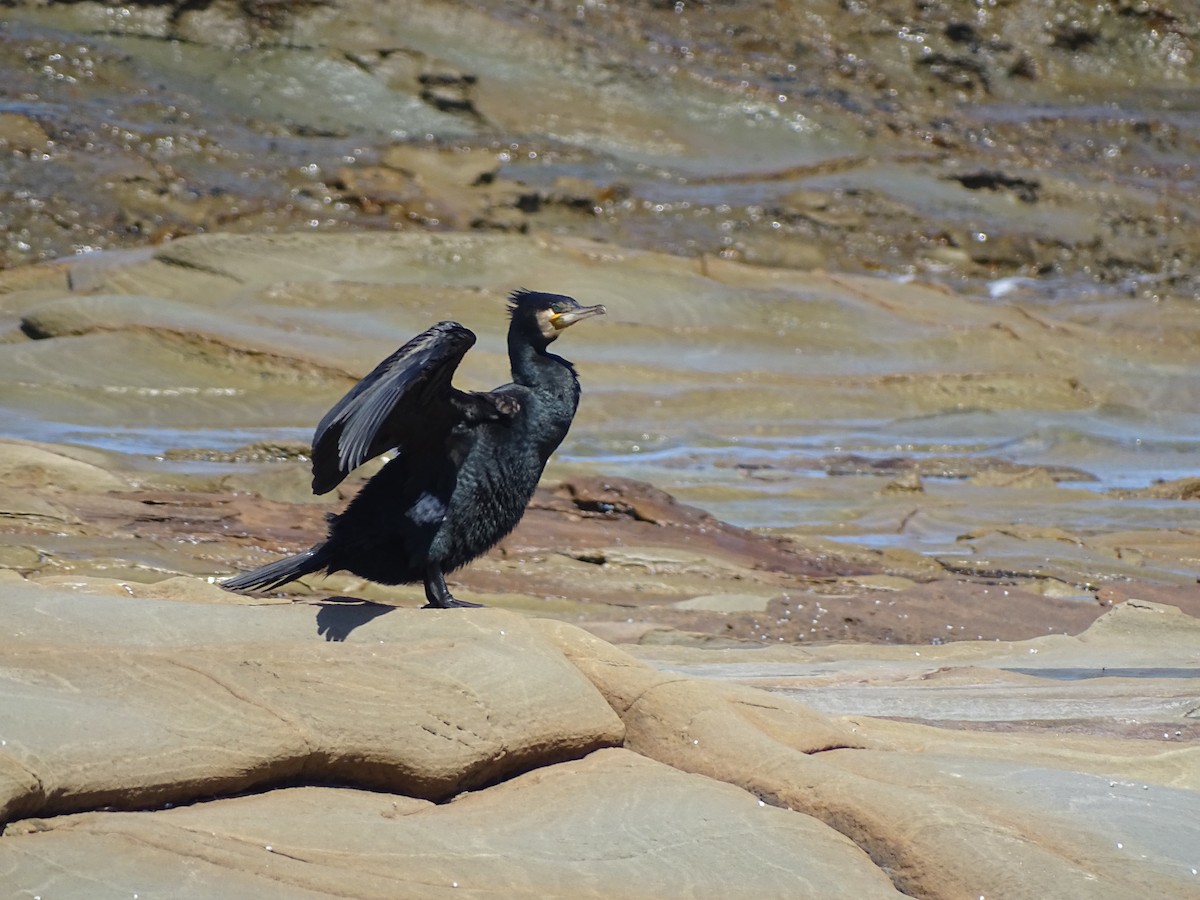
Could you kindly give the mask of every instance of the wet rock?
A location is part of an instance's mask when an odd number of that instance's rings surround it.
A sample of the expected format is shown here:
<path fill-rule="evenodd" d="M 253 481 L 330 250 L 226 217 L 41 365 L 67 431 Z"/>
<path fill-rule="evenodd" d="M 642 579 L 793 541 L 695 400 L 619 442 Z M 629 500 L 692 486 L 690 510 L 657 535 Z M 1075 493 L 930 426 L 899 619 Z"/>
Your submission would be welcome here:
<path fill-rule="evenodd" d="M 0 113 L 0 151 L 23 153 L 44 153 L 50 148 L 50 137 L 35 119 L 16 113 Z"/>
<path fill-rule="evenodd" d="M 478 80 L 476 75 L 445 69 L 423 72 L 417 77 L 421 87 L 420 98 L 440 110 L 448 112 L 465 113 L 477 118 L 481 118 L 470 95 L 471 91 Z"/>
<path fill-rule="evenodd" d="M 1073 52 L 1090 47 L 1099 42 L 1100 38 L 1098 31 L 1079 20 L 1060 21 L 1052 23 L 1049 29 L 1052 47 Z"/>
<path fill-rule="evenodd" d="M 55 489 L 94 492 L 125 489 L 129 484 L 97 463 L 74 458 L 53 448 L 11 441 L 0 441 L 0 482 L 7 488 Z"/>
<path fill-rule="evenodd" d="M 745 594 L 715 594 L 695 597 L 673 604 L 678 609 L 695 609 L 722 612 L 765 611 L 772 598 L 768 596 Z"/>
<path fill-rule="evenodd" d="M 322 8 L 337 5 L 319 0 L 301 0 L 297 2 L 283 2 L 279 0 L 217 0 L 203 4 L 166 4 L 172 7 L 172 38 L 231 49 L 242 48 L 254 43 L 277 43 L 286 38 L 296 20 L 306 18 L 324 19 Z"/>
<path fill-rule="evenodd" d="M 288 443 L 260 441 L 228 451 L 213 449 L 182 448 L 169 450 L 164 454 L 164 458 L 176 460 L 196 460 L 231 463 L 298 460 L 307 462 L 311 449 L 308 443 L 292 442 Z"/>
<path fill-rule="evenodd" d="M 1030 179 L 1009 175 L 1003 172 L 985 170 L 948 176 L 970 190 L 1010 191 L 1021 201 L 1027 203 L 1037 202 L 1041 188 L 1040 182 L 1036 179 Z"/>
<path fill-rule="evenodd" d="M 358 166 L 341 169 L 333 185 L 345 201 L 352 202 L 365 212 L 392 220 L 438 228 L 457 228 L 478 227 L 496 201 L 496 193 L 505 191 L 503 186 L 492 187 L 499 165 L 494 154 L 483 152 L 464 152 L 453 148 L 433 149 L 395 144 L 382 154 L 379 166 Z"/>
<path fill-rule="evenodd" d="M 803 239 L 791 239 L 786 241 L 774 240 L 746 240 L 739 242 L 737 255 L 739 259 L 749 264 L 805 270 L 814 270 L 824 268 L 829 263 L 829 258 L 819 244 Z"/>
<path fill-rule="evenodd" d="M 386 83 L 392 90 L 415 92 L 419 89 L 419 79 L 424 64 L 423 53 L 401 47 L 372 47 L 368 45 L 346 49 L 346 57 Z"/>
<path fill-rule="evenodd" d="M 971 56 L 958 56 L 935 52 L 931 52 L 918 59 L 918 65 L 924 68 L 936 78 L 948 84 L 969 92 L 980 91 L 987 93 L 990 87 L 987 70 L 983 63 Z"/>
<path fill-rule="evenodd" d="M 1144 497 L 1168 500 L 1193 500 L 1200 499 L 1200 477 L 1184 477 L 1167 481 L 1162 481 L 1151 485 L 1145 488 L 1133 489 L 1117 489 L 1110 492 L 1114 497 L 1123 498 L 1135 498 Z"/>
<path fill-rule="evenodd" d="M 675 522 L 716 525 L 711 516 L 703 511 L 680 503 L 666 493 L 650 485 L 621 478 L 604 479 L 595 477 L 574 479 L 559 486 L 556 495 L 568 499 L 581 511 L 601 514 L 607 517 L 623 516 L 652 524 Z"/>
<path fill-rule="evenodd" d="M 1067 466 L 1042 467 L 1032 466 L 994 457 L 949 458 L 945 457 L 868 457 L 852 454 L 841 454 L 822 458 L 822 464 L 827 474 L 836 476 L 869 474 L 882 476 L 919 477 L 932 477 L 946 479 L 980 479 L 979 484 L 1006 482 L 1013 479 L 1050 477 L 1052 481 L 1093 482 L 1097 480 L 1095 476 L 1082 470 Z"/>
<path fill-rule="evenodd" d="M 388 167 L 359 167 L 354 169 L 339 169 L 338 177 L 333 186 L 352 199 L 366 212 L 374 214 L 385 213 L 405 219 L 409 208 L 424 195 L 414 175 Z"/>
<path fill-rule="evenodd" d="M 499 163 L 494 153 L 476 151 L 466 152 L 455 149 L 428 149 L 406 145 L 392 145 L 381 158 L 381 164 L 400 171 L 415 173 L 433 183 L 466 187 L 490 183 L 499 169 Z"/>
<path fill-rule="evenodd" d="M 882 489 L 883 493 L 898 494 L 924 493 L 924 485 L 920 475 L 915 472 L 910 472 L 887 483 Z"/>
<path fill-rule="evenodd" d="M 175 18 L 173 32 L 178 39 L 230 49 L 248 46 L 253 41 L 253 23 L 235 1 L 227 0 L 193 6 L 183 5 Z"/>
<path fill-rule="evenodd" d="M 1047 470 L 1037 467 L 1032 467 L 1018 472 L 1007 472 L 992 470 L 981 472 L 971 477 L 967 483 L 978 486 L 994 486 L 1036 490 L 1056 487 L 1056 481 Z"/>
<path fill-rule="evenodd" d="M 603 193 L 596 184 L 586 179 L 576 177 L 560 176 L 554 180 L 550 191 L 545 193 L 543 202 L 574 211 L 592 214 L 597 207 L 600 194 Z"/>
<path fill-rule="evenodd" d="M 986 28 L 935 4 L 910 13 L 830 4 L 818 14 L 830 26 L 816 35 L 802 18 L 747 6 L 729 20 L 691 19 L 688 42 L 665 41 L 683 61 L 679 79 L 665 77 L 656 47 L 678 27 L 673 11 L 655 6 L 589 12 L 584 31 L 567 7 L 542 10 L 536 20 L 513 14 L 504 0 L 450 15 L 438 4 L 416 4 L 403 22 L 360 0 L 300 4 L 224 2 L 203 4 L 19 4 L 13 7 L 22 36 L 0 41 L 0 63 L 19 96 L 35 98 L 37 122 L 57 140 L 54 179 L 42 177 L 35 160 L 14 160 L 11 183 L 37 204 L 14 204 L 8 263 L 71 254 L 81 247 L 135 246 L 195 231 L 394 226 L 397 219 L 331 191 L 327 182 L 350 158 L 369 165 L 399 136 L 511 152 L 512 168 L 531 168 L 520 216 L 507 196 L 465 217 L 465 227 L 520 231 L 554 230 L 773 265 L 881 271 L 949 279 L 1047 271 L 1118 280 L 1131 274 L 1165 273 L 1171 259 L 1195 256 L 1178 228 L 1164 229 L 1130 249 L 1128 226 L 1152 230 L 1161 218 L 1157 198 L 1180 190 L 1189 134 L 1151 101 L 1118 99 L 1134 112 L 1118 118 L 1089 112 L 1115 96 L 1166 83 L 1190 90 L 1186 62 L 1196 54 L 1186 15 L 1169 5 L 1124 8 L 1107 19 L 1081 15 L 1072 3 L 1053 2 L 1037 16 L 1012 4 L 992 11 Z M 985 203 L 944 202 L 921 182 L 943 176 L 935 149 L 953 148 L 956 168 L 985 176 L 1035 170 L 1067 183 L 1044 218 Z M 548 191 L 537 169 L 549 161 L 620 183 L 629 195 L 609 204 L 593 190 Z M 964 256 L 945 241 L 983 228 L 1010 244 Z M 741 159 L 742 117 L 753 125 L 759 162 L 730 174 L 727 159 Z M 499 38 L 500 54 L 465 57 L 458 49 L 465 34 Z M 162 170 L 162 176 L 131 183 L 117 173 L 134 161 Z M 1024 184 L 1000 188 L 1044 205 L 1049 191 Z M 805 191 L 839 198 L 821 209 L 792 202 Z M 421 214 L 408 227 L 445 228 L 440 216 Z M 729 65 L 731 47 L 753 56 L 746 68 Z M 1089 242 L 1064 238 L 1085 223 L 1095 233 Z M 960 93 L 987 101 L 946 111 Z M 147 80 L 157 85 L 152 103 L 136 99 Z M 572 218 L 591 199 L 604 215 Z"/>

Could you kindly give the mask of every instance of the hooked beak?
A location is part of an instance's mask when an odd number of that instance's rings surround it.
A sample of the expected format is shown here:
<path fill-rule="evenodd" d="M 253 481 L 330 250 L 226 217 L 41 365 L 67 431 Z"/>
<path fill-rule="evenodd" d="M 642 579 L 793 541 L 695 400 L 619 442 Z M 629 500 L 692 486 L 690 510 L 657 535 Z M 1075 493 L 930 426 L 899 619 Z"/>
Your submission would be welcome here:
<path fill-rule="evenodd" d="M 560 331 L 581 320 L 593 316 L 606 314 L 606 308 L 603 304 L 592 306 L 581 306 L 563 313 L 558 313 L 551 316 L 550 321 L 556 330 Z"/>

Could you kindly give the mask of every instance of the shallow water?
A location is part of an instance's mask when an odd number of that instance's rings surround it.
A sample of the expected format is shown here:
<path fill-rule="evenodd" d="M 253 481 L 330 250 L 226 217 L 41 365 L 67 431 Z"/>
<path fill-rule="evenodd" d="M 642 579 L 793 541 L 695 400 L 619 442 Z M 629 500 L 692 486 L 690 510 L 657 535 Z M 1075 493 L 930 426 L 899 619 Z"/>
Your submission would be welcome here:
<path fill-rule="evenodd" d="M 1155 668 L 1151 667 L 1073 668 L 1006 668 L 1003 671 L 1049 679 L 1070 681 L 1109 677 L 1114 678 L 1132 678 L 1155 679 L 1163 678 L 1178 679 L 1200 678 L 1200 668 Z"/>
<path fill-rule="evenodd" d="M 1116 502 L 1104 492 L 1112 488 L 1142 488 L 1154 481 L 1193 476 L 1200 441 L 1188 434 L 1161 435 L 1155 444 L 1139 437 L 1141 430 L 1123 429 L 1102 421 L 1090 435 L 1075 430 L 1083 423 L 1074 422 L 1048 423 L 1046 429 L 1017 435 L 997 435 L 991 440 L 954 430 L 935 436 L 923 428 L 919 436 L 887 421 L 865 428 L 863 423 L 815 422 L 810 438 L 750 438 L 717 442 L 709 435 L 704 446 L 629 434 L 625 451 L 600 449 L 579 435 L 567 442 L 558 459 L 565 463 L 579 463 L 649 481 L 738 525 L 760 528 L 801 529 L 872 546 L 907 546 L 927 552 L 952 552 L 965 522 L 952 518 L 936 529 L 896 531 L 890 519 L 873 526 L 863 519 L 879 504 L 876 495 L 892 477 L 861 475 L 858 480 L 875 483 L 850 501 L 831 483 L 847 477 L 827 475 L 823 460 L 849 451 L 867 460 L 994 457 L 1029 466 L 1064 465 L 1080 467 L 1097 480 L 1061 481 L 1058 486 L 1076 492 L 1045 507 L 1033 497 L 1025 508 L 1014 498 L 1021 523 L 1077 531 L 1154 528 L 1191 528 L 1195 522 L 1195 503 L 1180 500 L 1126 499 Z M 962 478 L 923 478 L 927 494 L 956 493 L 968 504 L 973 490 Z M 608 446 L 623 443 L 618 435 L 605 435 Z"/>
<path fill-rule="evenodd" d="M 1147 498 L 1114 499 L 1105 492 L 1113 488 L 1142 488 L 1153 482 L 1194 475 L 1200 429 L 1189 432 L 1111 417 L 1073 412 L 1031 415 L 966 413 L 893 421 L 806 421 L 801 433 L 763 436 L 738 435 L 736 421 L 724 433 L 691 431 L 682 421 L 654 434 L 621 429 L 616 423 L 574 429 L 552 463 L 549 475 L 582 469 L 646 480 L 730 522 L 744 527 L 797 530 L 875 548 L 902 547 L 942 556 L 968 553 L 959 539 L 971 522 L 1018 520 L 1024 526 L 1062 529 L 1074 533 L 1152 529 L 1191 529 L 1195 523 L 1195 502 Z M 301 422 L 289 427 L 200 425 L 189 428 L 72 423 L 10 411 L 6 414 L 6 437 L 85 446 L 151 460 L 164 473 L 207 475 L 252 469 L 251 465 L 184 457 L 166 458 L 173 452 L 217 451 L 229 454 L 256 442 L 304 446 L 311 438 L 311 425 Z M 996 459 L 1027 466 L 1072 466 L 1094 478 L 1057 482 L 1064 495 L 1049 502 L 1045 492 L 1008 490 L 1009 499 L 960 477 L 923 476 L 925 500 L 941 512 L 900 526 L 894 517 L 881 513 L 880 492 L 895 474 L 830 474 L 830 466 L 849 453 L 859 465 L 896 460 L 961 460 Z"/>

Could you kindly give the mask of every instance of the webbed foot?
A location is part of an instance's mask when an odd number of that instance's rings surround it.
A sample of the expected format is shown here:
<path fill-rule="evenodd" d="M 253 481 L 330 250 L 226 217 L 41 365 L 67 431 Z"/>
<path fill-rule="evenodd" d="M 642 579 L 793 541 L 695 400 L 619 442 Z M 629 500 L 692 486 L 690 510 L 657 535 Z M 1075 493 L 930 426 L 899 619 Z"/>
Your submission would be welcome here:
<path fill-rule="evenodd" d="M 441 602 L 433 602 L 432 600 L 422 607 L 426 609 L 435 608 L 445 609 L 450 608 L 483 608 L 485 604 L 476 603 L 457 599 L 450 594 L 445 597 L 441 598 Z"/>
<path fill-rule="evenodd" d="M 439 565 L 435 564 L 430 564 L 427 569 L 425 579 L 425 591 L 428 603 L 422 608 L 437 608 L 441 609 L 454 608 L 479 608 L 484 605 L 455 598 L 450 592 L 445 582 L 444 576 Z"/>

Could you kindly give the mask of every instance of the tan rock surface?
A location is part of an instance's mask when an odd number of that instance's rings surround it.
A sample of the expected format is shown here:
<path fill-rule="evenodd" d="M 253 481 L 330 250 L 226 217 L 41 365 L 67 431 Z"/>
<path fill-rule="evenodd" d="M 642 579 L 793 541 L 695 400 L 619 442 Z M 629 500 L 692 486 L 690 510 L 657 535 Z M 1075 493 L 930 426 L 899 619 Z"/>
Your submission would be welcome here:
<path fill-rule="evenodd" d="M 673 766 L 737 784 L 774 803 L 820 818 L 860 844 L 906 894 L 931 897 L 998 896 L 1112 897 L 1183 895 L 1200 890 L 1196 867 L 1200 844 L 1200 745 L 1185 736 L 1182 743 L 1083 736 L 1071 732 L 1101 731 L 1110 709 L 1083 690 L 1060 689 L 1059 699 L 1074 710 L 1074 719 L 1060 723 L 1058 733 L 1019 736 L 938 729 L 854 716 L 831 718 L 776 695 L 636 667 L 632 657 L 561 624 L 542 625 L 608 697 L 627 725 L 626 746 Z M 1169 609 L 1124 607 L 1099 621 L 1095 635 L 1032 641 L 1023 646 L 953 645 L 940 661 L 971 658 L 973 667 L 1002 667 L 1041 649 L 1044 642 L 1075 644 L 1114 664 L 1140 660 L 1137 648 L 1154 646 L 1169 632 L 1175 659 L 1189 662 L 1182 687 L 1149 680 L 1139 686 L 1146 697 L 1172 692 L 1191 698 L 1172 707 L 1170 728 L 1193 720 L 1200 706 L 1197 682 L 1200 624 Z M 756 651 L 676 650 L 675 655 L 692 659 L 692 673 L 728 678 L 727 657 L 744 658 Z M 975 691 L 965 691 L 960 703 L 987 703 L 990 686 L 975 680 Z M 872 648 L 862 648 L 861 667 L 848 681 L 879 665 Z M 773 648 L 756 652 L 804 659 L 802 650 Z M 877 677 L 861 688 L 864 695 L 876 694 L 887 679 Z M 919 655 L 923 650 L 892 648 L 893 654 Z M 1002 693 L 1007 702 L 1022 702 L 1010 688 Z M 900 702 L 883 715 L 907 714 Z M 1038 706 L 1037 697 L 1024 699 L 1026 710 Z M 1130 657 L 1121 649 L 1133 637 Z M 1065 651 L 1058 660 L 1079 660 Z"/>
<path fill-rule="evenodd" d="M 47 896 L 78 897 L 172 890 L 184 897 L 441 895 L 696 897 L 1040 896 L 1071 897 L 1184 896 L 1195 889 L 1200 837 L 1200 744 L 1104 728 L 1113 710 L 1089 686 L 1138 677 L 1137 668 L 1160 665 L 1137 680 L 1146 698 L 1168 701 L 1180 679 L 1195 687 L 1200 623 L 1169 608 L 1146 603 L 1122 605 L 1078 638 L 1051 636 L 1017 644 L 969 642 L 925 648 L 852 646 L 741 650 L 636 647 L 656 668 L 569 624 L 496 610 L 412 611 L 338 604 L 188 603 L 184 578 L 153 599 L 65 590 L 8 577 L 0 587 L 5 616 L 0 691 L 0 761 L 6 830 L 0 840 L 0 872 L 6 883 Z M 1100 659 L 1122 675 L 1053 682 L 1076 716 L 1025 734 L 995 731 L 996 716 L 965 719 L 957 710 L 1001 697 L 1032 715 L 1045 698 L 1013 688 L 1053 677 L 1013 672 L 1032 656 L 1049 672 L 1089 669 Z M 855 681 L 855 703 L 877 691 L 902 719 L 914 693 L 952 689 L 943 727 L 837 712 Z M 1162 729 L 1165 709 L 1181 727 L 1196 715 L 1196 701 L 1123 710 L 1125 719 Z M 788 694 L 822 700 L 829 712 L 796 702 Z"/>
<path fill-rule="evenodd" d="M 240 897 L 572 897 L 821 898 L 835 895 L 869 898 L 899 896 L 885 876 L 849 841 L 815 819 L 762 804 L 749 794 L 720 782 L 680 772 L 628 751 L 613 749 L 527 774 L 439 806 L 390 795 L 332 788 L 294 788 L 148 814 L 91 813 L 49 821 L 0 841 L 0 873 L 7 869 L 7 884 L 57 897 L 92 897 L 97 882 L 113 890 L 134 884 L 151 896 L 158 890 L 179 898 Z M 189 878 L 182 888 L 176 884 L 180 857 L 188 859 Z"/>
<path fill-rule="evenodd" d="M 462 789 L 621 742 L 623 727 L 592 687 L 518 618 L 491 611 L 468 622 L 398 610 L 367 643 L 338 641 L 352 628 L 331 609 L 295 606 L 205 605 L 71 594 L 33 585 L 10 584 L 4 588 L 6 686 L 0 752 L 12 777 L 0 801 L 6 819 L 103 807 L 134 808 L 180 802 L 292 780 L 347 782 L 440 800 Z"/>

